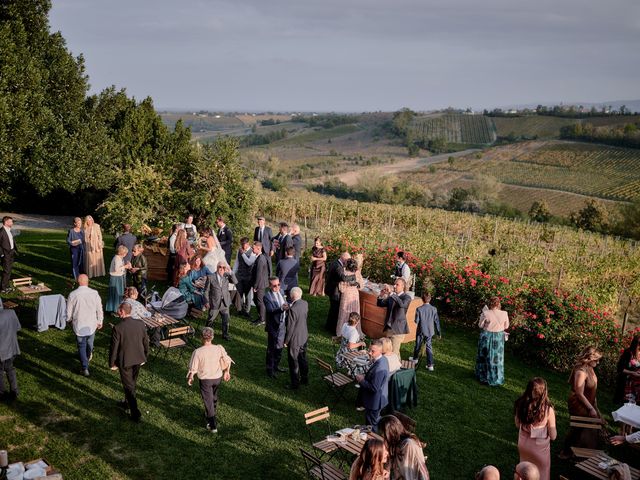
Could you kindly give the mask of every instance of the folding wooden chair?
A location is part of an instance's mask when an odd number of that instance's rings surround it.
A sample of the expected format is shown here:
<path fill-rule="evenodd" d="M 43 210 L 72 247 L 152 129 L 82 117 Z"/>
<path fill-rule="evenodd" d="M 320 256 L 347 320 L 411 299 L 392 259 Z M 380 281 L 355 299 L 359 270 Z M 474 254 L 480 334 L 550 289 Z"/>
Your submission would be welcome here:
<path fill-rule="evenodd" d="M 334 354 L 334 358 L 336 356 L 342 342 L 342 337 L 340 336 L 332 336 L 331 339 Z"/>
<path fill-rule="evenodd" d="M 190 346 L 190 339 L 194 334 L 194 329 L 190 326 L 187 325 L 169 329 L 166 334 L 166 338 L 159 341 L 159 348 L 157 349 L 156 358 L 161 350 L 163 349 L 166 355 L 172 349 L 181 349 L 180 359 L 181 358 L 185 348 Z"/>
<path fill-rule="evenodd" d="M 316 357 L 316 361 L 318 365 L 323 372 L 323 380 L 327 383 L 328 392 L 333 392 L 336 396 L 336 400 L 339 400 L 344 395 L 346 386 L 353 384 L 354 380 L 348 376 L 340 372 L 335 372 L 332 366 L 328 363 Z M 326 398 L 326 393 L 324 398 Z"/>
<path fill-rule="evenodd" d="M 309 476 L 315 478 L 322 480 L 347 480 L 345 473 L 330 463 L 322 461 L 305 450 L 301 448 L 299 448 L 305 463 L 305 468 Z"/>
<path fill-rule="evenodd" d="M 29 297 L 21 292 L 17 289 L 20 287 L 28 287 L 32 285 L 32 278 L 30 277 L 26 277 L 22 278 L 12 279 L 12 285 L 13 289 L 18 290 L 18 293 L 18 297 L 23 300 L 29 300 Z"/>
<path fill-rule="evenodd" d="M 600 430 L 603 428 L 604 421 L 600 418 L 576 416 L 571 415 L 570 418 L 570 425 L 571 427 L 591 429 Z"/>
<path fill-rule="evenodd" d="M 329 408 L 325 406 L 321 408 L 304 414 L 305 422 L 311 445 L 317 450 L 321 452 L 319 458 L 326 454 L 334 453 L 337 449 L 335 442 L 326 441 L 326 435 L 329 435 L 333 433 L 330 425 L 329 418 L 330 417 Z M 316 427 L 320 427 L 319 422 L 326 424 L 326 432 L 325 437 L 318 441 L 314 442 L 312 432 L 311 426 L 315 424 Z M 316 428 L 318 431 L 320 428 Z"/>

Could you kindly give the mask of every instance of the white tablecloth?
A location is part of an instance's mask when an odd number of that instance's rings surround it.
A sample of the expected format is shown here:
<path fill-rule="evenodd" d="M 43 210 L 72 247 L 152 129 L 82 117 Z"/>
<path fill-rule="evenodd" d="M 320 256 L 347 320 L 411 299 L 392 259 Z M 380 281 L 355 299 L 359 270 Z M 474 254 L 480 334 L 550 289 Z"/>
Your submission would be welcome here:
<path fill-rule="evenodd" d="M 624 423 L 632 426 L 637 429 L 640 429 L 640 405 L 631 404 L 627 403 L 617 410 L 611 413 L 614 421 Z"/>

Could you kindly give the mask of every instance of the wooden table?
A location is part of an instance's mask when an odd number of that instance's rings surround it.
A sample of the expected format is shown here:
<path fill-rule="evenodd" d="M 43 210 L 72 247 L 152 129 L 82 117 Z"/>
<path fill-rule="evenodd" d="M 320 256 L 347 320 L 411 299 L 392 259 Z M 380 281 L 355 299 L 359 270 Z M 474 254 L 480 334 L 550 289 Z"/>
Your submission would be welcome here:
<path fill-rule="evenodd" d="M 576 467 L 596 478 L 603 480 L 608 480 L 606 470 L 601 469 L 598 465 L 600 462 L 613 460 L 612 458 L 605 454 L 600 454 L 583 461 L 576 464 Z M 640 470 L 630 467 L 630 471 L 632 480 L 636 480 L 640 479 Z"/>
<path fill-rule="evenodd" d="M 142 320 L 147 327 L 151 329 L 159 328 L 174 324 L 179 323 L 179 321 L 167 315 L 159 313 L 155 313 L 150 317 L 142 318 Z"/>
<path fill-rule="evenodd" d="M 31 285 L 29 286 L 20 286 L 16 288 L 25 296 L 37 295 L 38 294 L 50 292 L 53 291 L 45 285 L 41 286 L 35 285 Z"/>
<path fill-rule="evenodd" d="M 361 327 L 364 333 L 370 338 L 375 339 L 383 337 L 383 332 L 386 313 L 386 307 L 377 307 L 377 292 L 361 290 L 359 292 L 361 320 Z M 416 335 L 415 313 L 417 308 L 423 304 L 421 298 L 414 298 L 411 302 L 407 311 L 407 321 L 409 329 L 409 333 L 405 336 L 403 343 L 415 341 Z"/>
<path fill-rule="evenodd" d="M 346 437 L 346 441 L 342 442 L 336 442 L 336 445 L 341 449 L 356 456 L 359 455 L 363 448 L 366 441 L 362 439 L 359 435 L 357 439 L 353 439 L 350 434 Z M 373 438 L 377 439 L 382 440 L 382 437 L 372 432 L 367 432 L 367 439 Z"/>

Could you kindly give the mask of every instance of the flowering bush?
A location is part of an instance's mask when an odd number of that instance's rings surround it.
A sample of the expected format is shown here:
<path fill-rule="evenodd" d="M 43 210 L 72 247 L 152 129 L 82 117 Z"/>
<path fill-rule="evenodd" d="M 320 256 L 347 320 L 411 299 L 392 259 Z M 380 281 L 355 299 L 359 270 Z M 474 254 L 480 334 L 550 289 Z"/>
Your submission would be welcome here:
<path fill-rule="evenodd" d="M 461 260 L 453 261 L 436 256 L 424 258 L 403 250 L 408 264 L 416 278 L 415 292 L 430 291 L 440 311 L 451 316 L 454 320 L 473 328 L 477 328 L 477 322 L 482 308 L 490 297 L 497 296 L 510 317 L 509 344 L 512 351 L 520 356 L 555 369 L 566 370 L 571 368 L 580 350 L 589 344 L 598 347 L 606 357 L 603 362 L 607 370 L 612 370 L 621 345 L 630 343 L 630 338 L 624 342 L 619 337 L 615 322 L 609 312 L 598 307 L 592 298 L 544 287 L 526 284 L 516 285 L 511 279 L 486 272 L 484 268 L 467 257 Z M 401 250 L 400 246 L 379 245 L 364 247 L 362 243 L 344 238 L 332 241 L 328 246 L 329 256 L 337 256 L 342 250 L 364 254 L 363 275 L 373 281 L 389 283 L 394 264 L 394 257 L 397 251 Z M 612 378 L 612 372 L 606 372 L 602 378 Z"/>

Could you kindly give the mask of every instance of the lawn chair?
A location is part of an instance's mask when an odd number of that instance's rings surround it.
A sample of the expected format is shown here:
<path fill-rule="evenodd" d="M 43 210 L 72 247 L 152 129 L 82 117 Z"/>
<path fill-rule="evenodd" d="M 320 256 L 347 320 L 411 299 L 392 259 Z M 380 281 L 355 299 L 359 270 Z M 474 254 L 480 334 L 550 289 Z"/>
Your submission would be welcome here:
<path fill-rule="evenodd" d="M 344 472 L 328 462 L 324 462 L 314 456 L 305 450 L 301 448 L 299 448 L 305 463 L 305 468 L 309 476 L 315 478 L 322 480 L 346 480 L 347 478 Z"/>
<path fill-rule="evenodd" d="M 334 359 L 341 345 L 342 339 L 342 337 L 341 336 L 332 336 L 331 339 L 334 355 Z"/>
<path fill-rule="evenodd" d="M 311 445 L 317 450 L 321 451 L 319 458 L 326 454 L 334 453 L 338 448 L 335 442 L 331 442 L 326 439 L 326 436 L 321 440 L 314 442 L 313 438 L 311 425 L 316 424 L 319 422 L 326 424 L 326 435 L 329 435 L 333 433 L 330 425 L 329 418 L 330 417 L 329 408 L 325 406 L 321 408 L 304 414 L 305 422 Z M 317 428 L 320 425 L 316 425 Z"/>
<path fill-rule="evenodd" d="M 604 421 L 600 418 L 576 416 L 571 415 L 570 418 L 570 425 L 571 427 L 591 429 L 600 430 L 603 428 Z"/>
<path fill-rule="evenodd" d="M 173 349 L 180 349 L 180 357 L 181 359 L 186 347 L 191 346 L 190 341 L 194 334 L 194 329 L 190 326 L 187 325 L 169 329 L 164 340 L 160 340 L 158 350 L 157 348 L 156 357 L 158 356 L 160 351 L 163 350 L 166 354 Z"/>
<path fill-rule="evenodd" d="M 32 285 L 32 277 L 24 277 L 22 278 L 12 279 L 12 286 L 14 290 L 18 290 L 18 296 L 22 300 L 29 300 L 28 295 L 25 295 L 17 289 L 20 287 L 28 287 Z"/>
<path fill-rule="evenodd" d="M 316 361 L 318 365 L 323 372 L 323 380 L 327 383 L 328 392 L 333 392 L 336 396 L 336 401 L 341 400 L 339 399 L 344 396 L 346 386 L 353 384 L 354 380 L 348 376 L 340 372 L 335 372 L 332 366 L 328 363 L 316 357 Z M 326 393 L 324 398 L 326 398 Z"/>

